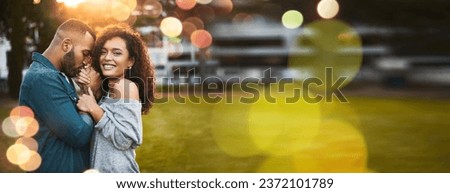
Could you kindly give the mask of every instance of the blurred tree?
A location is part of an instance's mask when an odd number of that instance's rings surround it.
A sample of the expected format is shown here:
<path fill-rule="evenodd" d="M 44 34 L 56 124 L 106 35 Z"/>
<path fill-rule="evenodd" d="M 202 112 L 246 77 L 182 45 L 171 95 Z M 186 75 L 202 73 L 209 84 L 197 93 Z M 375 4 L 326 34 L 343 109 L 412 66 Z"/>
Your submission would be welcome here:
<path fill-rule="evenodd" d="M 0 0 L 0 35 L 4 35 L 11 43 L 11 51 L 7 54 L 8 78 L 9 95 L 14 98 L 18 98 L 20 86 L 22 78 L 22 72 L 24 65 L 28 62 L 27 58 L 30 58 L 28 51 L 32 46 L 36 46 L 37 51 L 42 51 L 48 44 L 51 39 L 54 32 L 46 33 L 49 31 L 54 31 L 55 29 L 54 21 L 58 18 L 56 13 L 53 11 L 56 6 L 56 1 L 42 1 L 42 3 L 38 0 Z M 27 39 L 30 41 L 27 46 Z"/>
<path fill-rule="evenodd" d="M 1 31 L 2 35 L 6 35 L 6 37 L 11 43 L 11 51 L 7 54 L 8 78 L 8 83 L 9 93 L 11 97 L 18 98 L 20 84 L 22 77 L 21 73 L 23 68 L 24 61 L 24 57 L 26 52 L 25 48 L 26 42 L 25 43 L 26 31 L 26 20 L 30 15 L 33 4 L 34 3 L 31 1 L 3 0 L 2 0 L 0 8 L 0 23 Z"/>
<path fill-rule="evenodd" d="M 39 37 L 35 37 L 35 42 L 37 46 L 36 51 L 42 53 L 47 48 L 54 36 L 54 34 L 59 24 L 62 23 L 65 18 L 66 17 L 62 14 L 63 10 L 63 5 L 59 4 L 54 0 L 46 0 L 34 6 L 35 14 L 33 19 L 37 26 L 36 26 L 39 33 Z"/>

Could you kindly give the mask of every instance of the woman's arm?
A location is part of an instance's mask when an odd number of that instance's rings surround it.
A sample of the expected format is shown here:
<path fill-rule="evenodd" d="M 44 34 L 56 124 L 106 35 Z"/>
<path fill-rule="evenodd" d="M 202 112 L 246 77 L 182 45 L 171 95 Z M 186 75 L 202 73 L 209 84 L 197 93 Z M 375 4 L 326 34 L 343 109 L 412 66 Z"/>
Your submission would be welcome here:
<path fill-rule="evenodd" d="M 77 105 L 78 109 L 82 111 L 87 112 L 91 115 L 96 123 L 98 123 L 104 114 L 104 110 L 100 108 L 95 99 L 95 97 L 91 89 L 88 89 L 88 94 L 84 94 L 80 96 Z M 119 99 L 133 99 L 139 101 L 139 92 L 136 84 L 129 80 L 125 79 L 121 79 L 121 80 L 113 84 L 113 88 L 111 89 L 113 93 L 114 98 Z"/>
<path fill-rule="evenodd" d="M 113 100 L 114 102 L 109 103 L 105 103 L 101 106 L 104 111 L 103 116 L 99 122 L 95 125 L 95 129 L 99 131 L 101 135 L 107 139 L 113 144 L 115 148 L 122 150 L 133 149 L 142 144 L 142 127 L 141 108 L 141 104 L 134 100 L 124 101 L 117 101 Z"/>
<path fill-rule="evenodd" d="M 88 112 L 92 117 L 96 123 L 101 119 L 104 113 L 103 109 L 101 109 L 97 102 L 91 89 L 92 88 L 88 88 L 88 94 L 84 94 L 79 97 L 79 102 L 78 100 L 77 106 L 80 111 Z"/>
<path fill-rule="evenodd" d="M 124 150 L 138 147 L 142 142 L 142 130 L 141 105 L 139 102 L 139 92 L 135 83 L 126 79 L 122 79 L 112 85 L 110 91 L 113 95 L 111 101 L 105 101 L 102 106 L 101 109 L 103 113 L 99 121 L 94 117 L 97 122 L 95 126 L 105 138 L 109 140 L 117 149 Z M 95 110 L 91 110 L 91 115 L 95 116 Z"/>

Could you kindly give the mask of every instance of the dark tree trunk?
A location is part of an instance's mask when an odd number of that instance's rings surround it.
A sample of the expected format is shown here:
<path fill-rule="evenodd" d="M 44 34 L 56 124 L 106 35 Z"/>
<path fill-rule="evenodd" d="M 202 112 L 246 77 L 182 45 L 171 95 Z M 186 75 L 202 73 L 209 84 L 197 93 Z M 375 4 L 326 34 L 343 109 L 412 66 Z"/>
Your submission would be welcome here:
<path fill-rule="evenodd" d="M 22 79 L 22 73 L 24 61 L 25 54 L 25 28 L 24 24 L 21 20 L 21 18 L 15 18 L 13 22 L 14 27 L 11 38 L 11 50 L 8 54 L 7 63 L 9 73 L 8 74 L 8 81 L 9 95 L 13 98 L 19 98 L 19 91 Z"/>

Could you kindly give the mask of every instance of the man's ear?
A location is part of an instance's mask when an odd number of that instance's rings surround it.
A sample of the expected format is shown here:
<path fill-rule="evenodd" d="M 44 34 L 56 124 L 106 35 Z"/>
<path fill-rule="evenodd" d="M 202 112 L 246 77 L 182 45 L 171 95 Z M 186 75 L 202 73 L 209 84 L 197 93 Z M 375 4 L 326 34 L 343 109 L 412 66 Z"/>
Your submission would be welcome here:
<path fill-rule="evenodd" d="M 73 46 L 71 38 L 64 38 L 62 42 L 62 50 L 67 53 L 68 51 L 69 53 L 70 49 L 71 51 Z"/>

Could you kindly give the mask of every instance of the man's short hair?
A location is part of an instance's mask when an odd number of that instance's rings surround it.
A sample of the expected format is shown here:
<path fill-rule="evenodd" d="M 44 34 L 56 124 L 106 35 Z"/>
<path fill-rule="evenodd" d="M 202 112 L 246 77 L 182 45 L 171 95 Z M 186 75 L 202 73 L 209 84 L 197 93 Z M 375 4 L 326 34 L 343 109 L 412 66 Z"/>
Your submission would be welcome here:
<path fill-rule="evenodd" d="M 84 35 L 87 31 L 94 39 L 95 41 L 96 37 L 94 30 L 92 28 L 82 21 L 75 19 L 69 19 L 64 22 L 57 28 L 57 32 L 61 31 L 78 33 L 82 35 Z"/>

